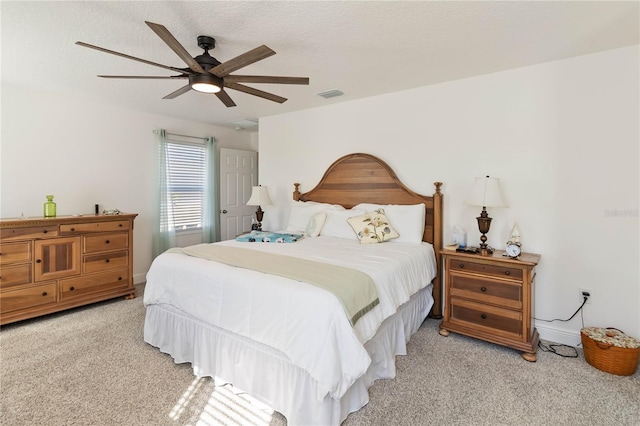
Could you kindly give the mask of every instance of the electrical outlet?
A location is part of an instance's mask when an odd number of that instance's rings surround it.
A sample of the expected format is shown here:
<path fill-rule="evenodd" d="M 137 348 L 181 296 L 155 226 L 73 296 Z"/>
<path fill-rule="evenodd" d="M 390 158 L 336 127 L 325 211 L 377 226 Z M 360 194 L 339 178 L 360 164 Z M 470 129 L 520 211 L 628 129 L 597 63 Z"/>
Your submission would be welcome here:
<path fill-rule="evenodd" d="M 581 304 L 584 300 L 584 296 L 588 297 L 586 304 L 591 304 L 592 294 L 591 290 L 585 289 L 579 289 L 580 302 Z"/>

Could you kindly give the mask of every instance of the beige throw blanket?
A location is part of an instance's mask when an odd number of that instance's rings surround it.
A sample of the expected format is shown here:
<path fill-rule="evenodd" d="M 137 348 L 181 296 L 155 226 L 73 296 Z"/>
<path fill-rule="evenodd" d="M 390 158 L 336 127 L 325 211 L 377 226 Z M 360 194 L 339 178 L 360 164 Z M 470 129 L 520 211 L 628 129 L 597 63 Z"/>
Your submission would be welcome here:
<path fill-rule="evenodd" d="M 280 276 L 315 285 L 329 291 L 335 295 L 341 303 L 352 326 L 365 314 L 379 303 L 377 291 L 372 279 L 368 274 L 354 269 L 288 256 L 246 249 L 209 244 L 200 244 L 188 247 L 168 249 L 168 252 L 179 253 L 215 261 L 234 266 Z"/>

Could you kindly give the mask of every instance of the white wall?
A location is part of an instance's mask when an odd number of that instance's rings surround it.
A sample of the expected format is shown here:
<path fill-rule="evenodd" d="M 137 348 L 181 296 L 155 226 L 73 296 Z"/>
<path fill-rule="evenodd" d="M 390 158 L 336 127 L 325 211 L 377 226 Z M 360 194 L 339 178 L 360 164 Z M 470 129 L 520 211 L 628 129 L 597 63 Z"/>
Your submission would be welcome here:
<path fill-rule="evenodd" d="M 99 203 L 101 209 L 119 209 L 125 212 L 138 213 L 134 226 L 134 278 L 136 282 L 142 282 L 151 262 L 152 208 L 152 195 L 154 188 L 155 139 L 152 129 L 163 128 L 171 132 L 196 136 L 216 136 L 218 147 L 253 150 L 257 148 L 255 138 L 248 132 L 144 113 L 53 93 L 48 93 L 2 84 L 1 171 L 0 175 L 1 193 L 0 217 L 41 216 L 46 194 L 54 194 L 58 215 L 93 213 L 95 204 Z"/>
<path fill-rule="evenodd" d="M 592 302 L 583 309 L 585 326 L 614 326 L 640 338 L 639 241 L 639 47 L 635 46 L 616 50 L 318 108 L 260 119 L 260 182 L 269 187 L 276 206 L 265 207 L 265 229 L 281 229 L 285 225 L 294 182 L 300 182 L 303 193 L 312 189 L 330 164 L 340 156 L 357 151 L 379 156 L 395 170 L 401 180 L 414 191 L 431 195 L 434 180 L 444 181 L 445 242 L 450 242 L 452 226 L 461 225 L 467 230 L 469 243 L 480 243 L 476 220 L 480 208 L 464 205 L 475 176 L 489 175 L 500 178 L 510 208 L 489 210 L 494 219 L 487 241 L 496 248 L 504 248 L 513 224 L 518 222 L 525 251 L 540 253 L 543 257 L 537 270 L 535 316 L 543 319 L 567 318 L 580 306 L 579 287 L 591 290 Z M 542 338 L 575 345 L 579 342 L 580 315 L 570 322 L 536 323 Z"/>

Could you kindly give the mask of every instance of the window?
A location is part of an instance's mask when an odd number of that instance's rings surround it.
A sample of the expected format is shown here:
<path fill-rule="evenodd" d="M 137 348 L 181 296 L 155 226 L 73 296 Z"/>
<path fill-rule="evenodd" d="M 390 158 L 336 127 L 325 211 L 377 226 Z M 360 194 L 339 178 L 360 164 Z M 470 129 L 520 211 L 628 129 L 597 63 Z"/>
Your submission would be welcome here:
<path fill-rule="evenodd" d="M 207 175 L 206 164 L 206 151 L 204 143 L 195 143 L 167 140 L 166 151 L 166 172 L 167 186 L 166 199 L 168 214 L 161 219 L 165 221 L 166 229 L 177 232 L 202 229 Z M 172 222 L 167 218 L 173 218 Z"/>

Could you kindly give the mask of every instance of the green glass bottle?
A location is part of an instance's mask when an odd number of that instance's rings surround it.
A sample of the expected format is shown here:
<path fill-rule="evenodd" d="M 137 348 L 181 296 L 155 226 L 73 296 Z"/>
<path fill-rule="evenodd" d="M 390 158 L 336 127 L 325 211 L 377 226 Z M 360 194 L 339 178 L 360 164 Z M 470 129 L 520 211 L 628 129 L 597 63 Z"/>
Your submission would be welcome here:
<path fill-rule="evenodd" d="M 53 200 L 54 196 L 52 195 L 46 195 L 47 201 L 44 205 L 44 217 L 56 217 L 56 204 Z"/>

